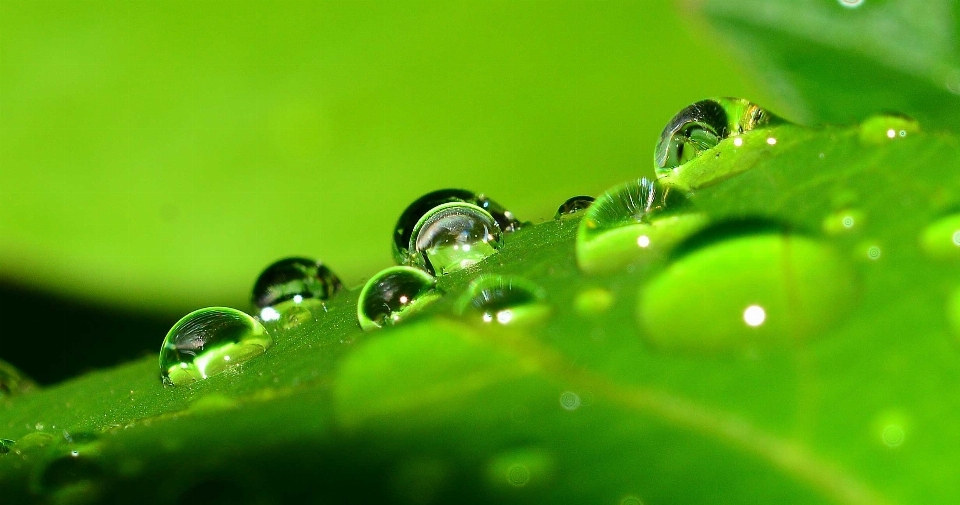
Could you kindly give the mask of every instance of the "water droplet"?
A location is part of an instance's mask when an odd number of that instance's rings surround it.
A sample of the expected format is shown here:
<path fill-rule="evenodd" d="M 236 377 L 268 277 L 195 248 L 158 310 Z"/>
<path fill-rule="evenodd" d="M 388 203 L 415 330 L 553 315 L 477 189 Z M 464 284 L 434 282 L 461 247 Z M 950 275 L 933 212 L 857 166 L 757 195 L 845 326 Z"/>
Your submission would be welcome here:
<path fill-rule="evenodd" d="M 836 252 L 824 244 L 811 238 L 768 231 L 730 237 L 725 228 L 717 228 L 715 234 L 705 231 L 702 245 L 690 250 L 642 288 L 638 304 L 638 316 L 647 339 L 658 347 L 697 350 L 740 348 L 793 341 L 820 333 L 848 312 L 856 296 L 856 285 L 853 272 Z"/>
<path fill-rule="evenodd" d="M 583 316 L 596 316 L 605 313 L 612 305 L 614 301 L 614 296 L 609 290 L 601 288 L 592 288 L 583 291 L 577 294 L 574 303 L 576 312 Z"/>
<path fill-rule="evenodd" d="M 593 203 L 595 199 L 589 196 L 574 196 L 565 201 L 558 209 L 553 219 L 560 219 L 566 216 L 575 215 L 588 208 Z"/>
<path fill-rule="evenodd" d="M 932 258 L 940 260 L 953 260 L 960 259 L 960 214 L 952 214 L 937 220 L 924 229 L 920 238 L 920 244 L 925 253 Z"/>
<path fill-rule="evenodd" d="M 920 126 L 917 121 L 905 115 L 889 113 L 872 116 L 864 120 L 860 126 L 860 140 L 865 143 L 870 144 L 884 144 L 894 140 L 907 137 L 920 131 Z"/>
<path fill-rule="evenodd" d="M 857 210 L 848 209 L 833 213 L 824 218 L 822 225 L 824 232 L 830 235 L 842 235 L 853 231 L 863 226 L 864 220 L 864 214 Z"/>
<path fill-rule="evenodd" d="M 415 314 L 440 297 L 435 287 L 435 278 L 422 270 L 404 266 L 398 266 L 385 269 L 369 280 L 363 288 L 358 301 L 358 320 L 362 329 L 371 330 L 394 324 Z"/>
<path fill-rule="evenodd" d="M 496 253 L 502 244 L 502 233 L 498 224 L 489 213 L 476 205 L 464 203 L 448 203 L 437 206 L 430 211 L 415 225 L 409 247 L 412 263 L 433 273 L 440 275 L 469 267 Z"/>
<path fill-rule="evenodd" d="M 581 400 L 580 396 L 575 393 L 571 391 L 564 391 L 560 396 L 559 402 L 561 406 L 564 410 L 571 411 L 577 410 L 581 405 Z"/>
<path fill-rule="evenodd" d="M 15 444 L 14 440 L 0 438 L 0 455 L 6 454 L 10 452 Z"/>
<path fill-rule="evenodd" d="M 460 301 L 460 309 L 461 313 L 483 323 L 514 324 L 531 324 L 542 321 L 550 314 L 550 307 L 543 302 L 544 294 L 542 289 L 520 278 L 497 276 L 483 276 L 474 281 Z"/>
<path fill-rule="evenodd" d="M 682 206 L 684 197 L 667 186 L 661 186 L 645 178 L 610 189 L 599 198 L 587 211 L 579 226 L 576 247 L 577 263 L 584 272 L 592 274 L 612 273 L 639 261 L 659 258 L 676 244 L 705 226 L 707 222 L 705 216 L 698 214 L 665 214 L 667 208 L 676 209 Z"/>
<path fill-rule="evenodd" d="M 34 382 L 13 366 L 1 360 L 0 361 L 0 398 L 21 394 L 29 391 L 37 387 L 36 383 Z"/>
<path fill-rule="evenodd" d="M 870 245 L 865 248 L 866 258 L 871 261 L 875 261 L 881 259 L 882 251 L 880 247 L 876 245 Z"/>
<path fill-rule="evenodd" d="M 409 249 L 415 226 L 425 215 L 438 206 L 449 203 L 467 203 L 475 205 L 487 211 L 496 221 L 503 232 L 508 233 L 512 232 L 519 228 L 521 224 L 512 213 L 499 204 L 484 195 L 478 195 L 470 191 L 459 189 L 445 189 L 429 193 L 416 200 L 405 209 L 396 223 L 393 240 L 393 252 L 395 260 L 398 264 L 406 264 L 410 255 Z"/>
<path fill-rule="evenodd" d="M 252 317 L 238 310 L 222 307 L 213 307 L 197 310 L 185 316 L 172 327 L 165 338 L 160 355 L 161 374 L 165 383 L 172 385 L 184 385 L 212 376 L 261 354 L 273 345 L 273 340 L 261 323 Z"/>
<path fill-rule="evenodd" d="M 755 104 L 744 99 L 732 98 L 713 98 L 694 103 L 682 110 L 669 121 L 661 134 L 655 150 L 655 165 L 658 175 L 664 175 L 716 146 L 723 140 L 732 136 L 737 136 L 754 129 L 782 122 L 782 120 Z M 743 145 L 741 140 L 736 146 Z"/>
<path fill-rule="evenodd" d="M 300 304 L 307 300 L 327 300 L 342 288 L 342 284 L 338 277 L 327 267 L 320 262 L 307 258 L 293 257 L 280 260 L 267 267 L 256 280 L 253 290 L 253 303 L 263 321 L 275 321 L 280 319 L 282 313 L 292 307 Z"/>
<path fill-rule="evenodd" d="M 554 459 L 546 451 L 535 448 L 524 448 L 500 454 L 489 463 L 487 469 L 487 475 L 491 484 L 502 489 L 507 489 L 534 486 L 543 486 L 548 484 L 553 476 L 555 465 Z"/>

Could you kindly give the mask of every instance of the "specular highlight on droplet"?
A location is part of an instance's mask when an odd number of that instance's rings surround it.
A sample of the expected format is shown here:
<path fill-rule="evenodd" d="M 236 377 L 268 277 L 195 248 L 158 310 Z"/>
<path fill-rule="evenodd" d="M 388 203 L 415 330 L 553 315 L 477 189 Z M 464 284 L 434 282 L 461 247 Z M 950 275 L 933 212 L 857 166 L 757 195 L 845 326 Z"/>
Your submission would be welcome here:
<path fill-rule="evenodd" d="M 161 377 L 166 384 L 180 386 L 208 378 L 262 354 L 273 345 L 273 339 L 259 321 L 239 310 L 223 307 L 212 307 L 197 310 L 185 316 L 172 327 L 165 338 L 160 354 Z"/>

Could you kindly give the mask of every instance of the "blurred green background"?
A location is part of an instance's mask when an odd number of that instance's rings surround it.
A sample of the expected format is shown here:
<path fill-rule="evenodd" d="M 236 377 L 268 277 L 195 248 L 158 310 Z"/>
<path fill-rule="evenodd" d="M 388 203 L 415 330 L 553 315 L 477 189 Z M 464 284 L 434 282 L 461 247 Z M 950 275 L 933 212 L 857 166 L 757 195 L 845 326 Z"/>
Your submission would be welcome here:
<path fill-rule="evenodd" d="M 3 1 L 0 6 L 0 311 L 8 324 L 0 335 L 0 355 L 47 383 L 156 349 L 171 323 L 188 310 L 213 304 L 246 308 L 250 286 L 262 267 L 282 256 L 305 255 L 322 259 L 352 287 L 390 263 L 390 235 L 396 218 L 406 205 L 426 191 L 459 186 L 488 194 L 530 222 L 550 218 L 561 201 L 574 194 L 597 194 L 616 182 L 651 173 L 652 149 L 661 127 L 680 108 L 705 96 L 730 95 L 765 100 L 706 24 L 689 10 L 665 0 L 634 2 L 327 2 Z"/>

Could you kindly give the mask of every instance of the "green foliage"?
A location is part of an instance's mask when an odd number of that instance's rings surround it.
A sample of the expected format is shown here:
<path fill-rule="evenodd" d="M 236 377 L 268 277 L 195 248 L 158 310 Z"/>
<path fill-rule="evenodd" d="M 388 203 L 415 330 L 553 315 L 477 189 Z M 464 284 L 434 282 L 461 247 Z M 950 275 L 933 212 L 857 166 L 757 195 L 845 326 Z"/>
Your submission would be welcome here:
<path fill-rule="evenodd" d="M 957 42 L 960 31 L 960 5 L 954 0 L 792 0 L 772 2 L 764 0 L 701 0 L 695 4 L 736 46 L 742 56 L 750 62 L 751 71 L 760 78 L 779 101 L 776 109 L 788 117 L 806 122 L 842 124 L 854 122 L 874 113 L 893 111 L 908 114 L 920 120 L 929 129 L 959 129 L 960 125 L 960 48 Z M 860 5 L 854 8 L 843 8 L 843 3 Z"/>

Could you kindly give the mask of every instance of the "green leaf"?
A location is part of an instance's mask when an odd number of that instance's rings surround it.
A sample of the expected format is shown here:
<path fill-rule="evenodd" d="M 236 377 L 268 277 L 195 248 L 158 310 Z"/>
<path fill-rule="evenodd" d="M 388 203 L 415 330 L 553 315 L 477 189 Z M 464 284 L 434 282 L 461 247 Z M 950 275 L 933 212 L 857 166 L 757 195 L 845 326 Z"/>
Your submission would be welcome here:
<path fill-rule="evenodd" d="M 0 399 L 0 437 L 16 441 L 0 460 L 0 486 L 13 503 L 173 502 L 211 496 L 252 504 L 304 500 L 344 503 L 748 503 L 865 505 L 951 503 L 960 495 L 954 467 L 960 452 L 960 438 L 953 427 L 960 401 L 950 378 L 960 374 L 956 322 L 960 270 L 948 221 L 960 206 L 960 140 L 947 134 L 912 132 L 889 139 L 877 120 L 862 128 L 806 129 L 788 125 L 745 133 L 742 147 L 729 138 L 665 179 L 691 188 L 673 212 L 703 214 L 712 224 L 672 249 L 649 255 L 637 248 L 635 260 L 614 272 L 588 276 L 577 269 L 577 217 L 530 226 L 506 237 L 502 250 L 478 265 L 437 279 L 441 298 L 410 319 L 382 330 L 362 333 L 356 321 L 357 289 L 342 292 L 312 321 L 285 331 L 273 328 L 275 345 L 261 356 L 191 386 L 162 387 L 156 357 L 88 375 L 42 391 Z M 477 276 L 515 276 L 543 288 L 552 315 L 538 324 L 500 326 L 460 314 L 458 300 Z M 663 279 L 674 280 L 671 305 L 680 328 L 697 327 L 705 340 L 688 333 L 670 338 L 672 329 L 646 316 L 648 293 L 669 293 Z M 773 306 L 748 340 L 743 308 L 729 303 L 755 296 L 787 296 L 791 303 Z M 710 268 L 703 283 L 685 276 L 717 258 L 727 262 L 724 269 Z M 824 257 L 838 275 L 811 277 Z M 854 292 L 829 290 L 839 277 L 853 283 Z M 780 316 L 806 323 L 784 328 Z M 727 254 L 733 243 L 742 256 Z"/>
<path fill-rule="evenodd" d="M 491 195 L 526 220 L 550 218 L 558 205 L 574 193 L 595 192 L 636 172 L 649 158 L 649 143 L 674 111 L 698 98 L 719 93 L 750 97 L 752 88 L 718 51 L 691 36 L 669 1 L 564 3 L 547 8 L 536 2 L 377 3 L 296 1 L 226 4 L 166 1 L 161 8 L 143 10 L 117 0 L 28 2 L 0 1 L 0 90 L 0 277 L 118 306 L 185 312 L 198 306 L 243 304 L 258 271 L 277 259 L 294 254 L 319 257 L 352 286 L 390 261 L 389 235 L 403 206 L 422 194 L 442 187 L 462 187 Z M 710 57 L 698 65 L 661 57 L 677 45 Z M 683 74 L 686 86 L 650 76 Z"/>
<path fill-rule="evenodd" d="M 693 3 L 736 47 L 753 71 L 777 98 L 776 107 L 789 117 L 809 123 L 850 124 L 878 112 L 893 111 L 912 115 L 931 129 L 959 129 L 960 123 L 960 72 L 960 4 L 953 0 L 797 0 L 771 2 L 763 0 L 732 2 L 721 0 L 701 0 Z M 853 9 L 843 4 L 860 4 Z"/>

